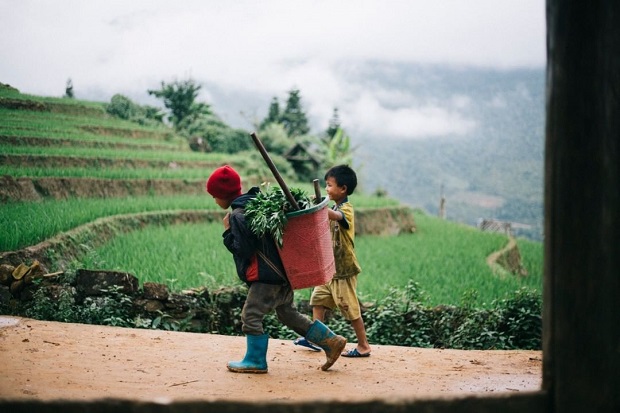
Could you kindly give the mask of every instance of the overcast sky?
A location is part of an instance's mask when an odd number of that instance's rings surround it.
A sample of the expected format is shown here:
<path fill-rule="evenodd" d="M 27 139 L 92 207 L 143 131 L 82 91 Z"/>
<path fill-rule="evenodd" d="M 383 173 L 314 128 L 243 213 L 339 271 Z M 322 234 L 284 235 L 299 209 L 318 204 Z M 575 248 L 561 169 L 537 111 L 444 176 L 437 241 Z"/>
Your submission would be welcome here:
<path fill-rule="evenodd" d="M 0 82 L 10 84 L 24 93 L 62 97 L 67 80 L 71 77 L 77 98 L 107 101 L 117 92 L 150 105 L 147 89 L 158 89 L 160 83 L 191 78 L 200 83 L 210 83 L 240 95 L 275 96 L 285 99 L 290 89 L 300 88 L 304 107 L 311 117 L 326 122 L 335 106 L 348 117 L 344 121 L 369 128 L 392 125 L 396 137 L 401 129 L 431 132 L 438 126 L 468 128 L 468 119 L 460 119 L 457 106 L 421 104 L 388 108 L 381 103 L 380 92 L 351 83 L 341 68 L 344 61 L 348 67 L 371 60 L 380 62 L 433 63 L 503 69 L 520 68 L 543 68 L 545 64 L 545 0 L 325 0 L 303 1 L 281 0 L 0 0 Z M 199 99 L 219 108 L 206 87 Z M 263 104 L 265 113 L 270 102 L 268 97 Z"/>

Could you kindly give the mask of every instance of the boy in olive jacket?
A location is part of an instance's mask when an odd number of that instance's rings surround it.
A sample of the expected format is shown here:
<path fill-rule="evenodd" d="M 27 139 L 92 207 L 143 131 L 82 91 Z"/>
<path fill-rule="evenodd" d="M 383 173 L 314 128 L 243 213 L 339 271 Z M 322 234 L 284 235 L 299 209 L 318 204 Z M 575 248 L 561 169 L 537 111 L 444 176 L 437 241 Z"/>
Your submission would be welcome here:
<path fill-rule="evenodd" d="M 333 279 L 325 285 L 315 287 L 312 293 L 310 301 L 313 311 L 313 319 L 324 321 L 326 310 L 338 308 L 346 320 L 350 322 L 355 332 L 357 339 L 357 346 L 343 353 L 342 357 L 370 357 L 371 349 L 367 336 L 357 293 L 357 278 L 361 270 L 355 253 L 354 244 L 355 229 L 354 224 L 354 209 L 348 198 L 354 191 L 357 185 L 357 178 L 354 170 L 347 165 L 337 165 L 328 170 L 325 176 L 326 190 L 330 200 L 335 202 L 333 208 L 328 211 L 336 269 Z M 295 344 L 304 346 L 318 351 L 311 338 L 306 336 L 295 340 Z"/>

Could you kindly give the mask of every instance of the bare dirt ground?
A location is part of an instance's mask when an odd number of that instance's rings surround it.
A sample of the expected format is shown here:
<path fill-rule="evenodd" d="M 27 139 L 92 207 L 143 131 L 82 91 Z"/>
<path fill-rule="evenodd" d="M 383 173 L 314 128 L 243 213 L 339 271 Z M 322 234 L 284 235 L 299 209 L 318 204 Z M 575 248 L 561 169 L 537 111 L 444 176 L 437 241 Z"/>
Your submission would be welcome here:
<path fill-rule="evenodd" d="M 398 398 L 412 399 L 480 394 L 539 391 L 542 379 L 542 353 L 538 351 L 474 351 L 429 349 L 374 345 L 371 357 L 355 359 L 340 358 L 328 372 L 320 371 L 325 355 L 294 346 L 290 341 L 270 340 L 268 354 L 269 373 L 259 375 L 232 373 L 226 369 L 227 360 L 240 360 L 245 352 L 245 338 L 239 337 L 49 322 L 16 317 L 0 316 L 0 400 L 29 400 L 48 401 L 61 399 L 83 401 L 111 398 L 139 401 L 204 400 L 304 401 L 313 400 L 365 401 Z"/>

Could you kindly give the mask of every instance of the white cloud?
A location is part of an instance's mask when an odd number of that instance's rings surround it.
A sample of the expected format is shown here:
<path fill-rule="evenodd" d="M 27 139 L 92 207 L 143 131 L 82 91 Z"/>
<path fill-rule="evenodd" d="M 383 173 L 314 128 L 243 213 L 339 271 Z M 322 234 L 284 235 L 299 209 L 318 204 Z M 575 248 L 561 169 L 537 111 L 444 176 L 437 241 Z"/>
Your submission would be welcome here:
<path fill-rule="evenodd" d="M 375 129 L 388 125 L 394 136 L 460 133 L 474 126 L 459 114 L 459 105 L 467 105 L 466 97 L 455 97 L 453 103 L 417 102 L 407 90 L 373 90 L 348 78 L 339 65 L 344 61 L 353 68 L 356 62 L 375 61 L 382 62 L 439 63 L 504 68 L 519 66 L 543 67 L 545 63 L 545 0 L 478 0 L 446 0 L 435 2 L 412 0 L 383 1 L 379 0 L 303 1 L 279 0 L 186 0 L 173 2 L 169 0 L 48 0 L 0 0 L 0 82 L 11 84 L 26 93 L 61 96 L 68 78 L 72 78 L 77 97 L 109 99 L 115 92 L 148 100 L 147 89 L 158 87 L 161 81 L 191 78 L 227 89 L 260 95 L 283 97 L 293 87 L 299 87 L 310 116 L 325 125 L 336 105 L 367 129 Z M 209 98 L 207 90 L 202 97 Z"/>
<path fill-rule="evenodd" d="M 449 135 L 463 135 L 472 131 L 476 126 L 475 121 L 466 118 L 458 112 L 437 106 L 405 107 L 390 110 L 380 105 L 373 95 L 364 95 L 358 101 L 354 102 L 344 114 L 352 125 L 351 131 L 358 135 L 411 139 L 415 139 Z"/>

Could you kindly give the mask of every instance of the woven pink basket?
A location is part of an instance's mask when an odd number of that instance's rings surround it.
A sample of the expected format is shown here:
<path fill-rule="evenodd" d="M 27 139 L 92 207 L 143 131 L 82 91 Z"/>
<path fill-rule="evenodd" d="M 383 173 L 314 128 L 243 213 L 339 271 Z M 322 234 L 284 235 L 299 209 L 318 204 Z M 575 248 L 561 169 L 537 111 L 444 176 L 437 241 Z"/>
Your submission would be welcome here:
<path fill-rule="evenodd" d="M 333 253 L 327 206 L 329 200 L 326 196 L 321 203 L 311 208 L 298 211 L 287 214 L 287 222 L 283 234 L 283 245 L 279 252 L 291 286 L 294 290 L 312 287 L 328 283 L 335 273 L 335 261 Z"/>

